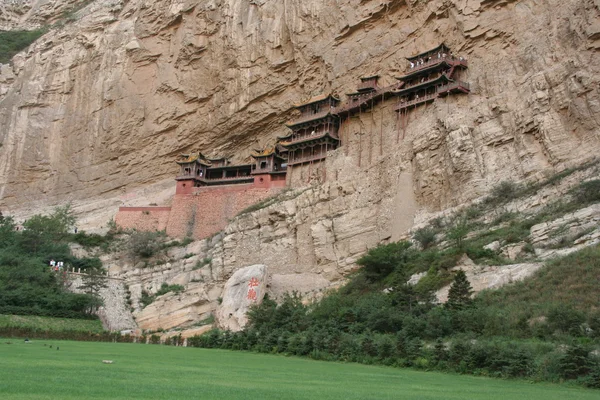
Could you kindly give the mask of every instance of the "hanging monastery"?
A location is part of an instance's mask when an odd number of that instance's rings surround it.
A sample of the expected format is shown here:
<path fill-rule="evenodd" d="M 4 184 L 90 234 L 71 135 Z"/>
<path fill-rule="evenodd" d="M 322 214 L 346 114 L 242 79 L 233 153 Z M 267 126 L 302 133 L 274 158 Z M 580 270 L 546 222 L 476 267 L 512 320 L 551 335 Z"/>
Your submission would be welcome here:
<path fill-rule="evenodd" d="M 361 78 L 356 92 L 348 93 L 345 103 L 331 93 L 315 97 L 304 103 L 295 105 L 299 115 L 296 119 L 287 123 L 289 134 L 278 138 L 276 143 L 271 147 L 254 151 L 246 164 L 232 165 L 227 157 L 208 158 L 199 152 L 181 155 L 178 161 L 179 173 L 176 178 L 177 184 L 171 207 L 120 207 L 115 219 L 118 226 L 126 229 L 149 230 L 165 230 L 170 237 L 181 237 L 206 238 L 224 229 L 228 221 L 244 209 L 266 198 L 276 194 L 286 187 L 302 187 L 313 181 L 322 182 L 327 180 L 326 158 L 330 151 L 343 146 L 346 156 L 351 145 L 356 148 L 356 165 L 360 169 L 364 157 L 372 158 L 374 140 L 378 140 L 380 155 L 383 150 L 383 111 L 381 115 L 380 132 L 370 131 L 358 133 L 358 143 L 351 143 L 350 137 L 352 118 L 373 111 L 375 106 L 387 100 L 396 100 L 393 110 L 396 115 L 396 141 L 403 137 L 411 110 L 450 95 L 470 92 L 469 84 L 462 79 L 468 64 L 464 58 L 454 55 L 446 45 L 442 44 L 435 48 L 408 58 L 406 74 L 397 78 L 395 84 L 380 87 L 378 75 Z M 362 147 L 368 147 L 367 155 Z"/>

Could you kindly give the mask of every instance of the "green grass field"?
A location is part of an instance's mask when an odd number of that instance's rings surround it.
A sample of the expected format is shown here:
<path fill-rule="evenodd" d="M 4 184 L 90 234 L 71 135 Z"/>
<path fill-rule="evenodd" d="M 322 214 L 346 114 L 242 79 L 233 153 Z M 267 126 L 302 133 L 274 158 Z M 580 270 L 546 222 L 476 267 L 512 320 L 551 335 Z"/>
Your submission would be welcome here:
<path fill-rule="evenodd" d="M 0 398 L 13 400 L 26 399 L 256 399 L 264 400 L 275 399 L 378 399 L 480 399 L 575 400 L 600 399 L 600 391 L 595 391 L 557 385 L 483 378 L 352 364 L 345 364 L 230 351 L 148 345 L 37 340 L 27 345 L 20 339 L 0 339 Z M 114 364 L 102 364 L 104 359 L 113 360 Z"/>
<path fill-rule="evenodd" d="M 49 317 L 37 316 L 3 315 L 0 314 L 0 327 L 10 326 L 15 327 L 33 328 L 44 331 L 61 331 L 68 330 L 75 331 L 100 333 L 104 331 L 100 320 L 87 320 Z"/>

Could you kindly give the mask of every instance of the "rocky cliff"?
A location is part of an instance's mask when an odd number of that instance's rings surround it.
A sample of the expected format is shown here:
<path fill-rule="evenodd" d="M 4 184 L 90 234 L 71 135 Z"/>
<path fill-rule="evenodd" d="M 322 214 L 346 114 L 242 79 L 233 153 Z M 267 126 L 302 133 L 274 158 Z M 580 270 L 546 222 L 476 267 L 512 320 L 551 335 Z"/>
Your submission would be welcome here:
<path fill-rule="evenodd" d="M 400 135 L 394 112 L 383 114 L 380 130 L 402 138 L 395 148 L 385 145 L 408 170 L 418 209 L 437 210 L 472 199 L 499 180 L 534 177 L 587 157 L 599 148 L 598 48 L 600 44 L 599 3 L 593 0 L 501 1 L 460 0 L 448 1 L 391 0 L 297 1 L 275 2 L 236 0 L 172 0 L 148 1 L 96 0 L 72 15 L 65 23 L 57 24 L 31 47 L 14 58 L 13 65 L 0 68 L 0 196 L 3 206 L 15 210 L 71 200 L 77 203 L 108 201 L 82 210 L 114 207 L 135 190 L 173 177 L 173 159 L 180 151 L 197 148 L 245 158 L 252 146 L 267 144 L 282 133 L 293 103 L 329 89 L 341 93 L 354 89 L 360 75 L 379 73 L 389 84 L 405 68 L 405 57 L 443 42 L 470 60 L 467 80 L 472 83 L 472 94 L 411 112 Z M 19 28 L 54 19 L 43 10 L 63 11 L 58 1 L 28 1 L 25 9 L 16 10 L 14 1 L 2 0 L 4 27 Z M 371 149 L 363 158 L 363 169 L 386 155 Z M 359 133 L 373 135 L 377 128 L 364 122 Z"/>
<path fill-rule="evenodd" d="M 388 85 L 406 68 L 405 57 L 444 43 L 469 60 L 467 79 L 471 84 L 471 95 L 446 97 L 399 118 L 392 99 L 343 123 L 341 133 L 343 146 L 330 153 L 316 183 L 313 171 L 300 171 L 295 187 L 272 206 L 234 219 L 220 238 L 195 243 L 171 256 L 179 261 L 146 269 L 107 257 L 113 273 L 126 280 L 136 300 L 144 289 L 154 293 L 163 282 L 186 285 L 185 294 L 167 294 L 136 314 L 139 325 L 148 329 L 189 326 L 214 312 L 225 281 L 240 267 L 261 263 L 268 267 L 270 293 L 276 296 L 291 288 L 314 293 L 341 282 L 344 274 L 356 268 L 355 259 L 375 244 L 400 238 L 409 228 L 436 213 L 469 202 L 502 180 L 536 180 L 595 156 L 600 148 L 599 92 L 600 2 L 591 0 L 543 1 L 417 0 L 269 1 L 227 0 L 188 1 L 96 0 L 50 31 L 0 71 L 0 197 L 2 206 L 18 216 L 66 200 L 73 201 L 87 228 L 97 228 L 115 213 L 118 205 L 164 204 L 174 189 L 174 157 L 183 150 L 198 149 L 245 158 L 252 148 L 268 144 L 285 131 L 283 122 L 292 116 L 292 104 L 325 91 L 344 93 L 354 89 L 360 76 L 378 73 Z M 11 27 L 27 26 L 27 17 L 14 18 Z M 202 259 L 210 259 L 209 267 L 194 268 Z M 4 8 L 12 2 L 0 1 Z"/>

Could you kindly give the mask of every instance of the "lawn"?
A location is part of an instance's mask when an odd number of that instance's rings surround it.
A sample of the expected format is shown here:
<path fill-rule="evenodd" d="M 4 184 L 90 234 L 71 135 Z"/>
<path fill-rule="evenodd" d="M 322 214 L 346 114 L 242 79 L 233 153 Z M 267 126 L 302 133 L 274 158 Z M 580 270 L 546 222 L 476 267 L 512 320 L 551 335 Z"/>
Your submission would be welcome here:
<path fill-rule="evenodd" d="M 13 400 L 26 399 L 256 399 L 264 400 L 275 399 L 378 399 L 486 399 L 568 400 L 600 399 L 600 391 L 548 384 L 532 384 L 521 381 L 511 381 L 352 364 L 313 361 L 306 359 L 219 350 L 212 350 L 151 345 L 36 340 L 26 345 L 22 339 L 0 339 L 0 398 Z M 114 364 L 102 364 L 105 359 L 114 360 Z"/>

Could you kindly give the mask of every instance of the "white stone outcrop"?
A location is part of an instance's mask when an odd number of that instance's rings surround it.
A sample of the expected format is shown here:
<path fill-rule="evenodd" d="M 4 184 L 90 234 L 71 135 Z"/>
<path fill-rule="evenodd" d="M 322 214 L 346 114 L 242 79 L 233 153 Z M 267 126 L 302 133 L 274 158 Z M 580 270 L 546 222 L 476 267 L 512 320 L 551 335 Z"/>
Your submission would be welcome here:
<path fill-rule="evenodd" d="M 227 282 L 223 290 L 222 301 L 216 312 L 216 320 L 217 326 L 234 331 L 239 331 L 247 324 L 248 319 L 246 314 L 252 305 L 260 304 L 265 295 L 267 278 L 267 266 L 258 264 L 239 269 L 235 272 Z"/>
<path fill-rule="evenodd" d="M 473 290 L 473 295 L 485 289 L 494 289 L 510 283 L 520 281 L 530 276 L 543 266 L 543 263 L 522 263 L 518 264 L 495 266 L 464 266 L 456 268 L 464 270 Z M 435 293 L 438 302 L 443 303 L 447 302 L 450 284 Z"/>

